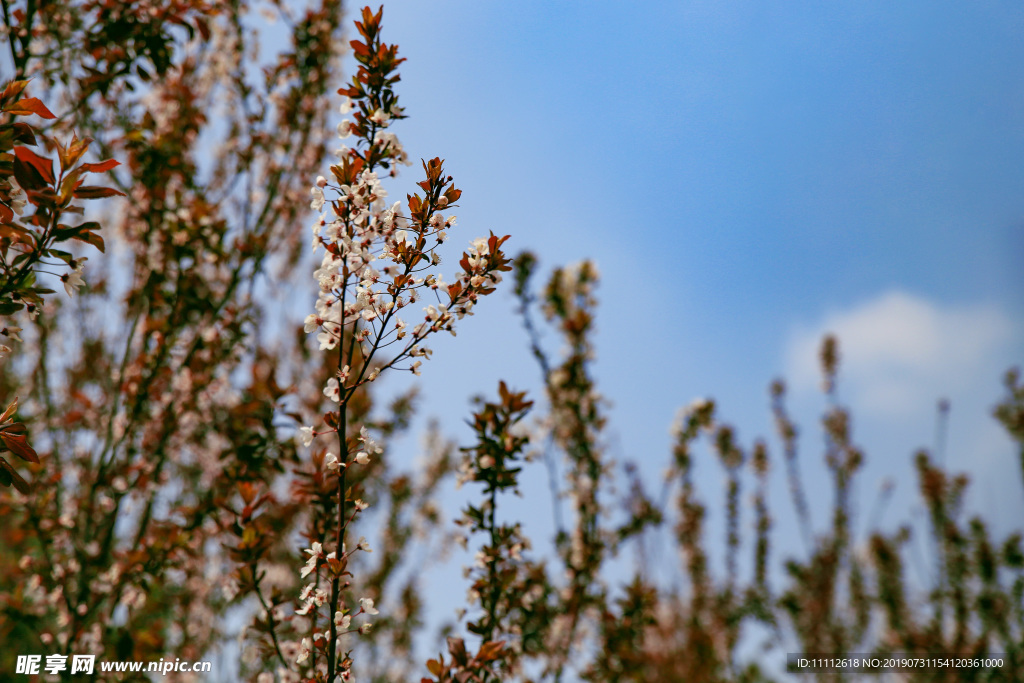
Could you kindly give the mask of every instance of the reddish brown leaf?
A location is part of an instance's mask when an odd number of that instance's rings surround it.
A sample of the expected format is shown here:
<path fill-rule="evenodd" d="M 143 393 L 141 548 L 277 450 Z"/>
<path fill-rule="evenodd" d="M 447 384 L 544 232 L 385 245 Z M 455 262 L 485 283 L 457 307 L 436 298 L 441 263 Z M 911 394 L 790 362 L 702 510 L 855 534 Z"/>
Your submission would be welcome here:
<path fill-rule="evenodd" d="M 55 115 L 51 113 L 41 101 L 36 98 L 27 98 L 15 102 L 4 107 L 5 112 L 17 115 L 26 115 L 35 114 L 46 119 L 56 119 Z"/>
<path fill-rule="evenodd" d="M 51 184 L 55 182 L 51 160 L 40 156 L 28 148 L 21 146 L 15 146 L 14 151 L 17 158 L 22 161 L 32 165 L 40 174 L 45 181 Z"/>
<path fill-rule="evenodd" d="M 72 142 L 69 146 L 69 150 L 80 157 L 89 147 L 94 140 L 88 136 L 78 140 L 77 135 L 74 134 Z"/>
<path fill-rule="evenodd" d="M 483 644 L 480 648 L 477 658 L 486 662 L 498 658 L 503 650 L 504 646 L 504 641 L 491 641 Z"/>
<path fill-rule="evenodd" d="M 5 100 L 15 97 L 21 93 L 28 85 L 29 81 L 25 80 L 17 80 L 9 83 L 0 97 L 0 99 Z"/>
<path fill-rule="evenodd" d="M 96 186 L 82 186 L 74 191 L 73 196 L 77 198 L 86 199 L 102 198 L 116 196 L 125 196 L 125 194 L 115 189 Z"/>
<path fill-rule="evenodd" d="M 24 435 L 18 434 L 12 434 L 8 432 L 0 433 L 0 438 L 7 447 L 11 451 L 23 459 L 35 463 L 40 463 L 38 456 L 32 447 L 28 444 L 27 439 Z"/>
<path fill-rule="evenodd" d="M 0 237 L 8 239 L 13 243 L 19 243 L 34 244 L 35 238 L 33 234 L 28 230 L 20 225 L 13 223 L 4 223 L 0 225 Z"/>
<path fill-rule="evenodd" d="M 447 642 L 448 648 L 456 664 L 460 666 L 465 666 L 468 662 L 468 656 L 463 639 L 454 637 L 448 637 Z"/>
<path fill-rule="evenodd" d="M 82 241 L 96 247 L 101 253 L 105 253 L 105 242 L 101 236 L 91 231 L 84 231 L 73 236 L 72 239 Z"/>
<path fill-rule="evenodd" d="M 4 458 L 0 457 L 0 468 L 3 472 L 3 481 L 4 485 L 8 485 L 12 483 L 17 490 L 23 494 L 28 494 L 32 490 L 30 486 L 20 475 Z"/>
<path fill-rule="evenodd" d="M 19 185 L 28 192 L 41 189 L 47 186 L 46 180 L 32 164 L 25 162 L 16 157 L 13 162 L 13 169 L 15 177 Z"/>
<path fill-rule="evenodd" d="M 31 125 L 22 122 L 15 122 L 10 125 L 14 131 L 14 141 L 23 143 L 29 145 L 35 145 L 36 143 L 35 132 Z"/>
<path fill-rule="evenodd" d="M 43 188 L 31 190 L 26 189 L 26 194 L 29 201 L 38 206 L 52 207 L 56 205 L 58 200 L 58 195 L 49 187 L 44 184 Z"/>
<path fill-rule="evenodd" d="M 62 168 L 66 170 L 74 166 L 80 159 L 87 150 L 93 139 L 86 137 L 80 141 L 76 134 L 64 150 L 61 159 Z"/>
<path fill-rule="evenodd" d="M 238 487 L 240 495 L 244 502 L 248 505 L 252 503 L 258 493 L 258 486 L 251 482 L 239 482 Z"/>
<path fill-rule="evenodd" d="M 12 416 L 16 412 L 18 405 L 19 398 L 15 396 L 15 398 L 7 407 L 2 415 L 0 415 L 0 423 L 6 422 L 8 418 Z"/>
<path fill-rule="evenodd" d="M 205 19 L 201 18 L 196 18 L 196 27 L 204 41 L 209 41 L 211 36 L 211 31 L 208 23 Z"/>
<path fill-rule="evenodd" d="M 112 169 L 120 164 L 119 160 L 109 159 L 102 162 L 96 163 L 88 163 L 82 164 L 81 168 L 86 171 L 95 173 L 104 172 Z"/>

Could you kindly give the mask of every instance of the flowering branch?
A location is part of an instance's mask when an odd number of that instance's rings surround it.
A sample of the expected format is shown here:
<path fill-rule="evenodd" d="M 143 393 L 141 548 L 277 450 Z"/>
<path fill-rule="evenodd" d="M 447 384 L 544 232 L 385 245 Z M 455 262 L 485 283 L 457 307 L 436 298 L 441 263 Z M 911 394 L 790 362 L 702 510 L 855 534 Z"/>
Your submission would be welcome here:
<path fill-rule="evenodd" d="M 313 227 L 313 249 L 324 248 L 321 264 L 315 275 L 320 289 L 316 309 L 305 320 L 306 333 L 317 332 L 320 351 L 338 351 L 336 371 L 322 391 L 338 408 L 324 416 L 325 432 L 305 428 L 310 440 L 335 431 L 339 452 L 324 455 L 324 466 L 336 476 L 336 525 L 332 539 L 335 550 L 326 557 L 330 583 L 328 631 L 324 645 L 328 677 L 348 675 L 349 657 L 338 655 L 339 624 L 348 615 L 342 602 L 348 556 L 345 551 L 348 501 L 347 475 L 352 465 L 366 465 L 378 450 L 363 426 L 356 441 L 350 438 L 349 407 L 354 395 L 389 370 L 402 369 L 419 375 L 419 367 L 433 352 L 425 343 L 428 337 L 443 330 L 455 335 L 455 322 L 471 313 L 479 298 L 493 292 L 503 272 L 512 269 L 500 248 L 508 236 L 474 240 L 459 262 L 461 270 L 449 285 L 436 269 L 441 263 L 440 249 L 457 218 L 443 213 L 455 207 L 461 195 L 438 157 L 422 163 L 425 178 L 417 183 L 421 191 L 389 206 L 377 170 L 388 170 L 394 176 L 398 165 L 409 163 L 399 140 L 387 128 L 405 116 L 392 87 L 399 80 L 397 47 L 380 41 L 381 12 L 364 8 L 356 25 L 361 39 L 351 42 L 359 67 L 350 85 L 338 91 L 348 98 L 340 110 L 353 115 L 337 127 L 340 139 L 356 138 L 353 146 L 338 149 L 339 163 L 331 167 L 331 180 L 320 175 L 311 190 L 311 208 L 322 213 Z M 406 321 L 402 311 L 429 294 L 437 303 L 426 306 L 421 322 Z M 315 541 L 310 550 L 310 571 L 318 569 L 324 541 Z M 321 640 L 314 631 L 310 645 L 315 648 Z"/>

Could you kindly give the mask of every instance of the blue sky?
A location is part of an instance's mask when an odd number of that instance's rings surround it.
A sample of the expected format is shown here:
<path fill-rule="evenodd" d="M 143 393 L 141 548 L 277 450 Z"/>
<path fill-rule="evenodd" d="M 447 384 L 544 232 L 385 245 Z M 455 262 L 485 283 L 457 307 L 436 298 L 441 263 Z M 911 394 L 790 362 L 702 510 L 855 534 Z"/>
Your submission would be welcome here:
<path fill-rule="evenodd" d="M 512 235 L 511 246 L 535 249 L 547 267 L 593 257 L 602 271 L 598 373 L 605 393 L 616 399 L 616 430 L 646 453 L 667 443 L 666 429 L 676 408 L 695 396 L 714 394 L 749 439 L 767 420 L 765 387 L 772 378 L 792 373 L 792 348 L 799 338 L 898 295 L 940 317 L 958 311 L 992 311 L 994 330 L 967 352 L 952 348 L 920 370 L 921 424 L 909 425 L 924 446 L 932 439 L 934 401 L 947 394 L 954 406 L 952 428 L 969 420 L 959 406 L 991 403 L 1000 393 L 1000 372 L 1024 359 L 1020 321 L 1024 319 L 1024 276 L 1018 265 L 1024 246 L 1024 41 L 1024 8 L 1016 3 L 785 3 L 771 7 L 758 3 L 472 3 L 393 2 L 385 6 L 385 32 L 407 58 L 400 92 L 410 118 L 396 127 L 412 157 L 442 155 L 463 190 L 459 230 L 467 239 L 488 230 Z M 429 372 L 440 375 L 463 366 L 466 385 L 487 392 L 499 377 L 535 383 L 506 298 L 488 303 L 461 331 L 454 359 L 439 352 Z M 928 332 L 919 327 L 896 333 L 955 337 L 968 331 L 949 321 Z M 460 387 L 447 382 L 443 403 L 460 402 Z M 472 346 L 500 344 L 501 354 L 473 353 Z M 865 374 L 894 372 L 865 362 L 857 367 Z M 880 327 L 884 320 L 861 315 L 860 326 Z M 973 381 L 943 381 L 955 368 Z"/>
<path fill-rule="evenodd" d="M 442 156 L 463 192 L 454 242 L 488 233 L 512 234 L 511 250 L 533 249 L 547 268 L 592 257 L 601 271 L 597 374 L 601 390 L 612 400 L 609 450 L 616 459 L 638 459 L 652 484 L 669 459 L 669 427 L 677 408 L 698 396 L 714 396 L 746 445 L 771 431 L 766 385 L 781 376 L 792 386 L 794 414 L 804 426 L 802 449 L 809 485 L 821 511 L 829 502 L 814 422 L 823 409 L 814 372 L 816 342 L 825 331 L 838 331 L 845 359 L 839 395 L 854 411 L 854 440 L 864 446 L 869 461 L 856 497 L 864 519 L 884 476 L 897 481 L 897 496 L 885 523 L 921 516 L 910 461 L 914 448 L 934 444 L 936 400 L 952 400 L 946 463 L 974 472 L 978 484 L 969 504 L 1007 532 L 1024 516 L 1021 476 L 1010 443 L 987 414 L 1001 394 L 1001 372 L 1024 359 L 1024 75 L 1024 5 L 1014 2 L 786 2 L 406 2 L 385 4 L 384 35 L 407 59 L 399 92 L 410 118 L 394 127 L 412 158 Z M 539 392 L 539 382 L 507 292 L 483 303 L 454 340 L 439 342 L 422 379 L 423 413 L 440 417 L 448 432 L 467 443 L 468 396 L 494 392 L 498 379 Z M 800 552 L 780 477 L 774 490 L 780 548 Z M 712 503 L 723 486 L 714 463 L 699 462 L 699 476 Z M 546 492 L 527 502 L 539 530 L 544 525 Z M 415 179 L 415 166 L 389 189 L 400 197 Z"/>

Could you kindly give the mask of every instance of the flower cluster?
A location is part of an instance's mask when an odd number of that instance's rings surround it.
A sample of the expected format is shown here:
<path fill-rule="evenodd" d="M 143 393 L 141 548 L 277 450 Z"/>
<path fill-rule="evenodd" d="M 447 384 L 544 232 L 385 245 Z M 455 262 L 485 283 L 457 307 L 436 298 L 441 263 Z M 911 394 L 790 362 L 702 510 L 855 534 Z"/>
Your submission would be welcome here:
<path fill-rule="evenodd" d="M 352 149 L 342 164 L 332 167 L 335 185 L 321 178 L 313 188 L 313 208 L 328 207 L 325 191 L 332 195 L 328 210 L 313 225 L 314 246 L 324 248 L 321 265 L 314 274 L 319 290 L 315 311 L 305 318 L 305 332 L 316 332 L 320 351 L 344 350 L 348 337 L 366 360 L 360 368 L 344 362 L 325 387 L 324 394 L 337 404 L 361 383 L 373 381 L 384 370 L 409 360 L 405 369 L 416 373 L 433 351 L 423 343 L 430 334 L 444 330 L 454 335 L 456 321 L 470 314 L 480 297 L 492 293 L 503 271 L 510 269 L 500 247 L 507 238 L 492 236 L 473 240 L 459 262 L 462 268 L 450 285 L 434 270 L 441 262 L 440 250 L 457 218 L 441 213 L 441 207 L 453 206 L 460 195 L 437 157 L 423 164 L 426 180 L 420 183 L 426 194 L 409 196 L 406 216 L 399 201 L 388 206 L 376 172 L 369 167 L 358 149 Z M 384 347 L 394 347 L 390 358 L 371 368 L 369 361 Z M 422 318 L 410 313 L 417 302 L 430 298 L 435 300 L 422 308 Z M 353 346 L 349 346 L 345 360 L 354 355 Z"/>

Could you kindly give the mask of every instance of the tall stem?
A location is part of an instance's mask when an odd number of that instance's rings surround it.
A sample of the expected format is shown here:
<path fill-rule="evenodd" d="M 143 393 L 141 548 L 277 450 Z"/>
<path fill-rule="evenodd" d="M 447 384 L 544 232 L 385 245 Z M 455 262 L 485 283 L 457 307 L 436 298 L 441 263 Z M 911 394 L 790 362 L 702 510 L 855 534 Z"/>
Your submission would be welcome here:
<path fill-rule="evenodd" d="M 337 520 L 336 557 L 339 561 L 343 561 L 343 554 L 345 533 L 346 489 L 346 476 L 348 464 L 347 433 L 347 406 L 349 395 L 340 376 L 345 361 L 344 344 L 344 322 L 348 275 L 348 268 L 346 263 L 343 267 L 343 285 L 340 306 L 340 321 L 341 327 L 339 343 L 339 356 L 338 363 L 340 400 L 337 419 L 338 425 L 339 453 L 338 458 L 341 465 L 338 482 L 338 516 Z M 334 619 L 339 603 L 341 587 L 340 577 L 334 577 L 331 584 L 330 612 L 328 616 L 329 628 L 328 659 L 328 681 L 334 681 L 337 652 L 337 626 Z M 356 342 L 356 325 L 353 324 L 353 337 L 350 343 L 350 353 Z"/>

